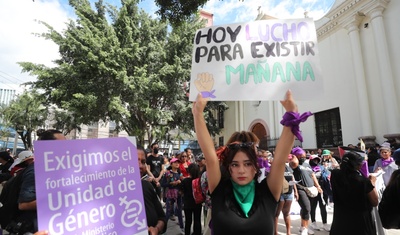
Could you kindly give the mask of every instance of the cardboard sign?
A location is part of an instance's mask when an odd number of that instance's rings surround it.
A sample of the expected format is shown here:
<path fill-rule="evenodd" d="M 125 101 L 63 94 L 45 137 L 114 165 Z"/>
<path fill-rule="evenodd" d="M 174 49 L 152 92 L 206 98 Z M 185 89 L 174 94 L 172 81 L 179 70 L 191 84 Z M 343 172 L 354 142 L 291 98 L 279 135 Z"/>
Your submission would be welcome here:
<path fill-rule="evenodd" d="M 321 72 L 319 64 L 316 31 L 314 21 L 308 17 L 303 19 L 277 20 L 267 20 L 238 24 L 234 24 L 204 28 L 197 31 L 194 40 L 194 48 L 192 58 L 192 67 L 190 87 L 190 101 L 194 101 L 199 93 L 213 100 L 223 101 L 282 100 L 286 91 L 290 88 L 295 95 L 297 100 L 315 99 L 315 92 L 321 93 L 323 88 Z"/>
<path fill-rule="evenodd" d="M 94 234 L 117 235 L 148 234 L 145 210 L 139 170 L 135 138 L 117 138 L 74 140 L 35 141 L 35 174 L 38 220 L 39 230 L 48 230 L 50 234 L 70 234 L 89 235 Z"/>

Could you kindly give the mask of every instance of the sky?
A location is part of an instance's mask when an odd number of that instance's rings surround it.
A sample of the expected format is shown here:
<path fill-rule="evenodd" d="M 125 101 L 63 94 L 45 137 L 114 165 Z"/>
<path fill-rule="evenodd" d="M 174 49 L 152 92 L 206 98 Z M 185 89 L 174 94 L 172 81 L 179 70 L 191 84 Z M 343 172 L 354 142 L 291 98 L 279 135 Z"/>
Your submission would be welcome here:
<path fill-rule="evenodd" d="M 59 58 L 57 45 L 51 41 L 34 35 L 46 32 L 46 28 L 37 21 L 43 21 L 54 27 L 57 31 L 61 32 L 65 27 L 67 20 L 75 18 L 72 8 L 68 4 L 68 0 L 0 0 L 0 88 L 22 90 L 20 84 L 30 81 L 34 81 L 35 77 L 29 75 L 21 72 L 21 68 L 16 62 L 32 62 L 49 66 L 54 66 L 53 61 Z M 214 25 L 220 25 L 247 22 L 254 20 L 258 14 L 259 8 L 264 13 L 280 19 L 297 18 L 303 18 L 305 10 L 308 12 L 308 16 L 316 20 L 322 17 L 329 11 L 335 0 L 222 0 L 209 0 L 203 9 L 214 14 Z M 138 6 L 156 18 L 155 12 L 157 8 L 153 0 L 142 0 Z M 121 3 L 117 0 L 104 0 L 104 1 L 117 6 Z"/>

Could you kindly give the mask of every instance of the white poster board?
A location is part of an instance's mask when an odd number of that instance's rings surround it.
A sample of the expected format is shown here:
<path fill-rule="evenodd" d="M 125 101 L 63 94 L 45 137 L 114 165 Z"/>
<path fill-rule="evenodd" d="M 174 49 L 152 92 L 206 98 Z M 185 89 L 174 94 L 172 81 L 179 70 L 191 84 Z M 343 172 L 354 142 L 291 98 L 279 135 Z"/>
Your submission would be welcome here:
<path fill-rule="evenodd" d="M 315 92 L 322 93 L 323 86 L 318 54 L 316 31 L 314 21 L 310 18 L 302 19 L 272 20 L 255 21 L 247 23 L 233 24 L 204 28 L 197 31 L 195 35 L 192 59 L 192 66 L 189 101 L 194 101 L 198 93 L 202 93 L 203 97 L 208 97 L 212 100 L 221 101 L 282 100 L 285 93 L 289 88 L 296 96 L 296 100 L 308 100 L 315 99 Z"/>

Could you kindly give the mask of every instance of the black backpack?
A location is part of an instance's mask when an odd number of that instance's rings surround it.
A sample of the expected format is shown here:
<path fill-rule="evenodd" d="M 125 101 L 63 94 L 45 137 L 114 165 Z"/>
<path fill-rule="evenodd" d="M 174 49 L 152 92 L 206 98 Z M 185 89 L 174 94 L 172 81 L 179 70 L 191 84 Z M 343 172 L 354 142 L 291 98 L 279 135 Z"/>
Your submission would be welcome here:
<path fill-rule="evenodd" d="M 2 229 L 6 229 L 7 225 L 8 225 L 20 214 L 20 210 L 18 208 L 18 200 L 22 182 L 23 169 L 16 176 L 14 176 L 7 181 L 3 187 L 2 191 L 0 195 L 0 201 L 2 205 L 0 208 L 0 224 Z"/>

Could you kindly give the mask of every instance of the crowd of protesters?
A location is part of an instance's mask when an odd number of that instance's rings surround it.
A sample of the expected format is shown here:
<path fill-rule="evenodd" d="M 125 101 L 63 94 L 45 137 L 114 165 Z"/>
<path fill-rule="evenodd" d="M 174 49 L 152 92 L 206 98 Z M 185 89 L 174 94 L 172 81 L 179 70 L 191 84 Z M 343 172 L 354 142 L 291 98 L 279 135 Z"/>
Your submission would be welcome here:
<path fill-rule="evenodd" d="M 152 143 L 147 151 L 138 145 L 138 162 L 140 170 L 149 234 L 168 234 L 167 225 L 169 220 L 178 222 L 181 234 L 189 235 L 250 234 L 278 234 L 278 219 L 282 213 L 287 235 L 292 234 L 292 226 L 290 214 L 293 201 L 297 201 L 300 207 L 300 226 L 296 228 L 301 235 L 313 234 L 317 231 L 324 231 L 332 235 L 362 234 L 367 235 L 379 234 L 382 229 L 400 229 L 400 149 L 395 149 L 387 143 L 365 149 L 360 146 L 339 147 L 337 155 L 331 149 L 305 150 L 298 146 L 293 148 L 295 138 L 302 140 L 299 124 L 313 114 L 306 112 L 300 116 L 290 90 L 281 104 L 286 111 L 281 122 L 284 127 L 276 148 L 270 151 L 258 148 L 259 140 L 254 133 L 246 131 L 234 132 L 225 145 L 216 149 L 207 129 L 203 113 L 207 100 L 199 94 L 192 109 L 197 137 L 202 153 L 194 156 L 190 148 L 172 155 L 162 154 L 157 143 Z M 38 235 L 48 233 L 44 231 L 37 232 L 36 203 L 33 164 L 34 154 L 29 151 L 21 152 L 15 159 L 6 150 L 0 153 L 0 182 L 7 188 L 7 184 L 14 175 L 23 174 L 26 181 L 18 200 L 20 210 L 28 212 L 33 223 L 28 232 Z M 65 139 L 61 132 L 48 132 L 50 139 Z M 328 222 L 327 209 L 333 210 L 333 220 Z M 321 221 L 315 216 L 318 207 Z M 200 221 L 203 213 L 204 221 Z M 42 136 L 42 140 L 49 139 Z"/>

